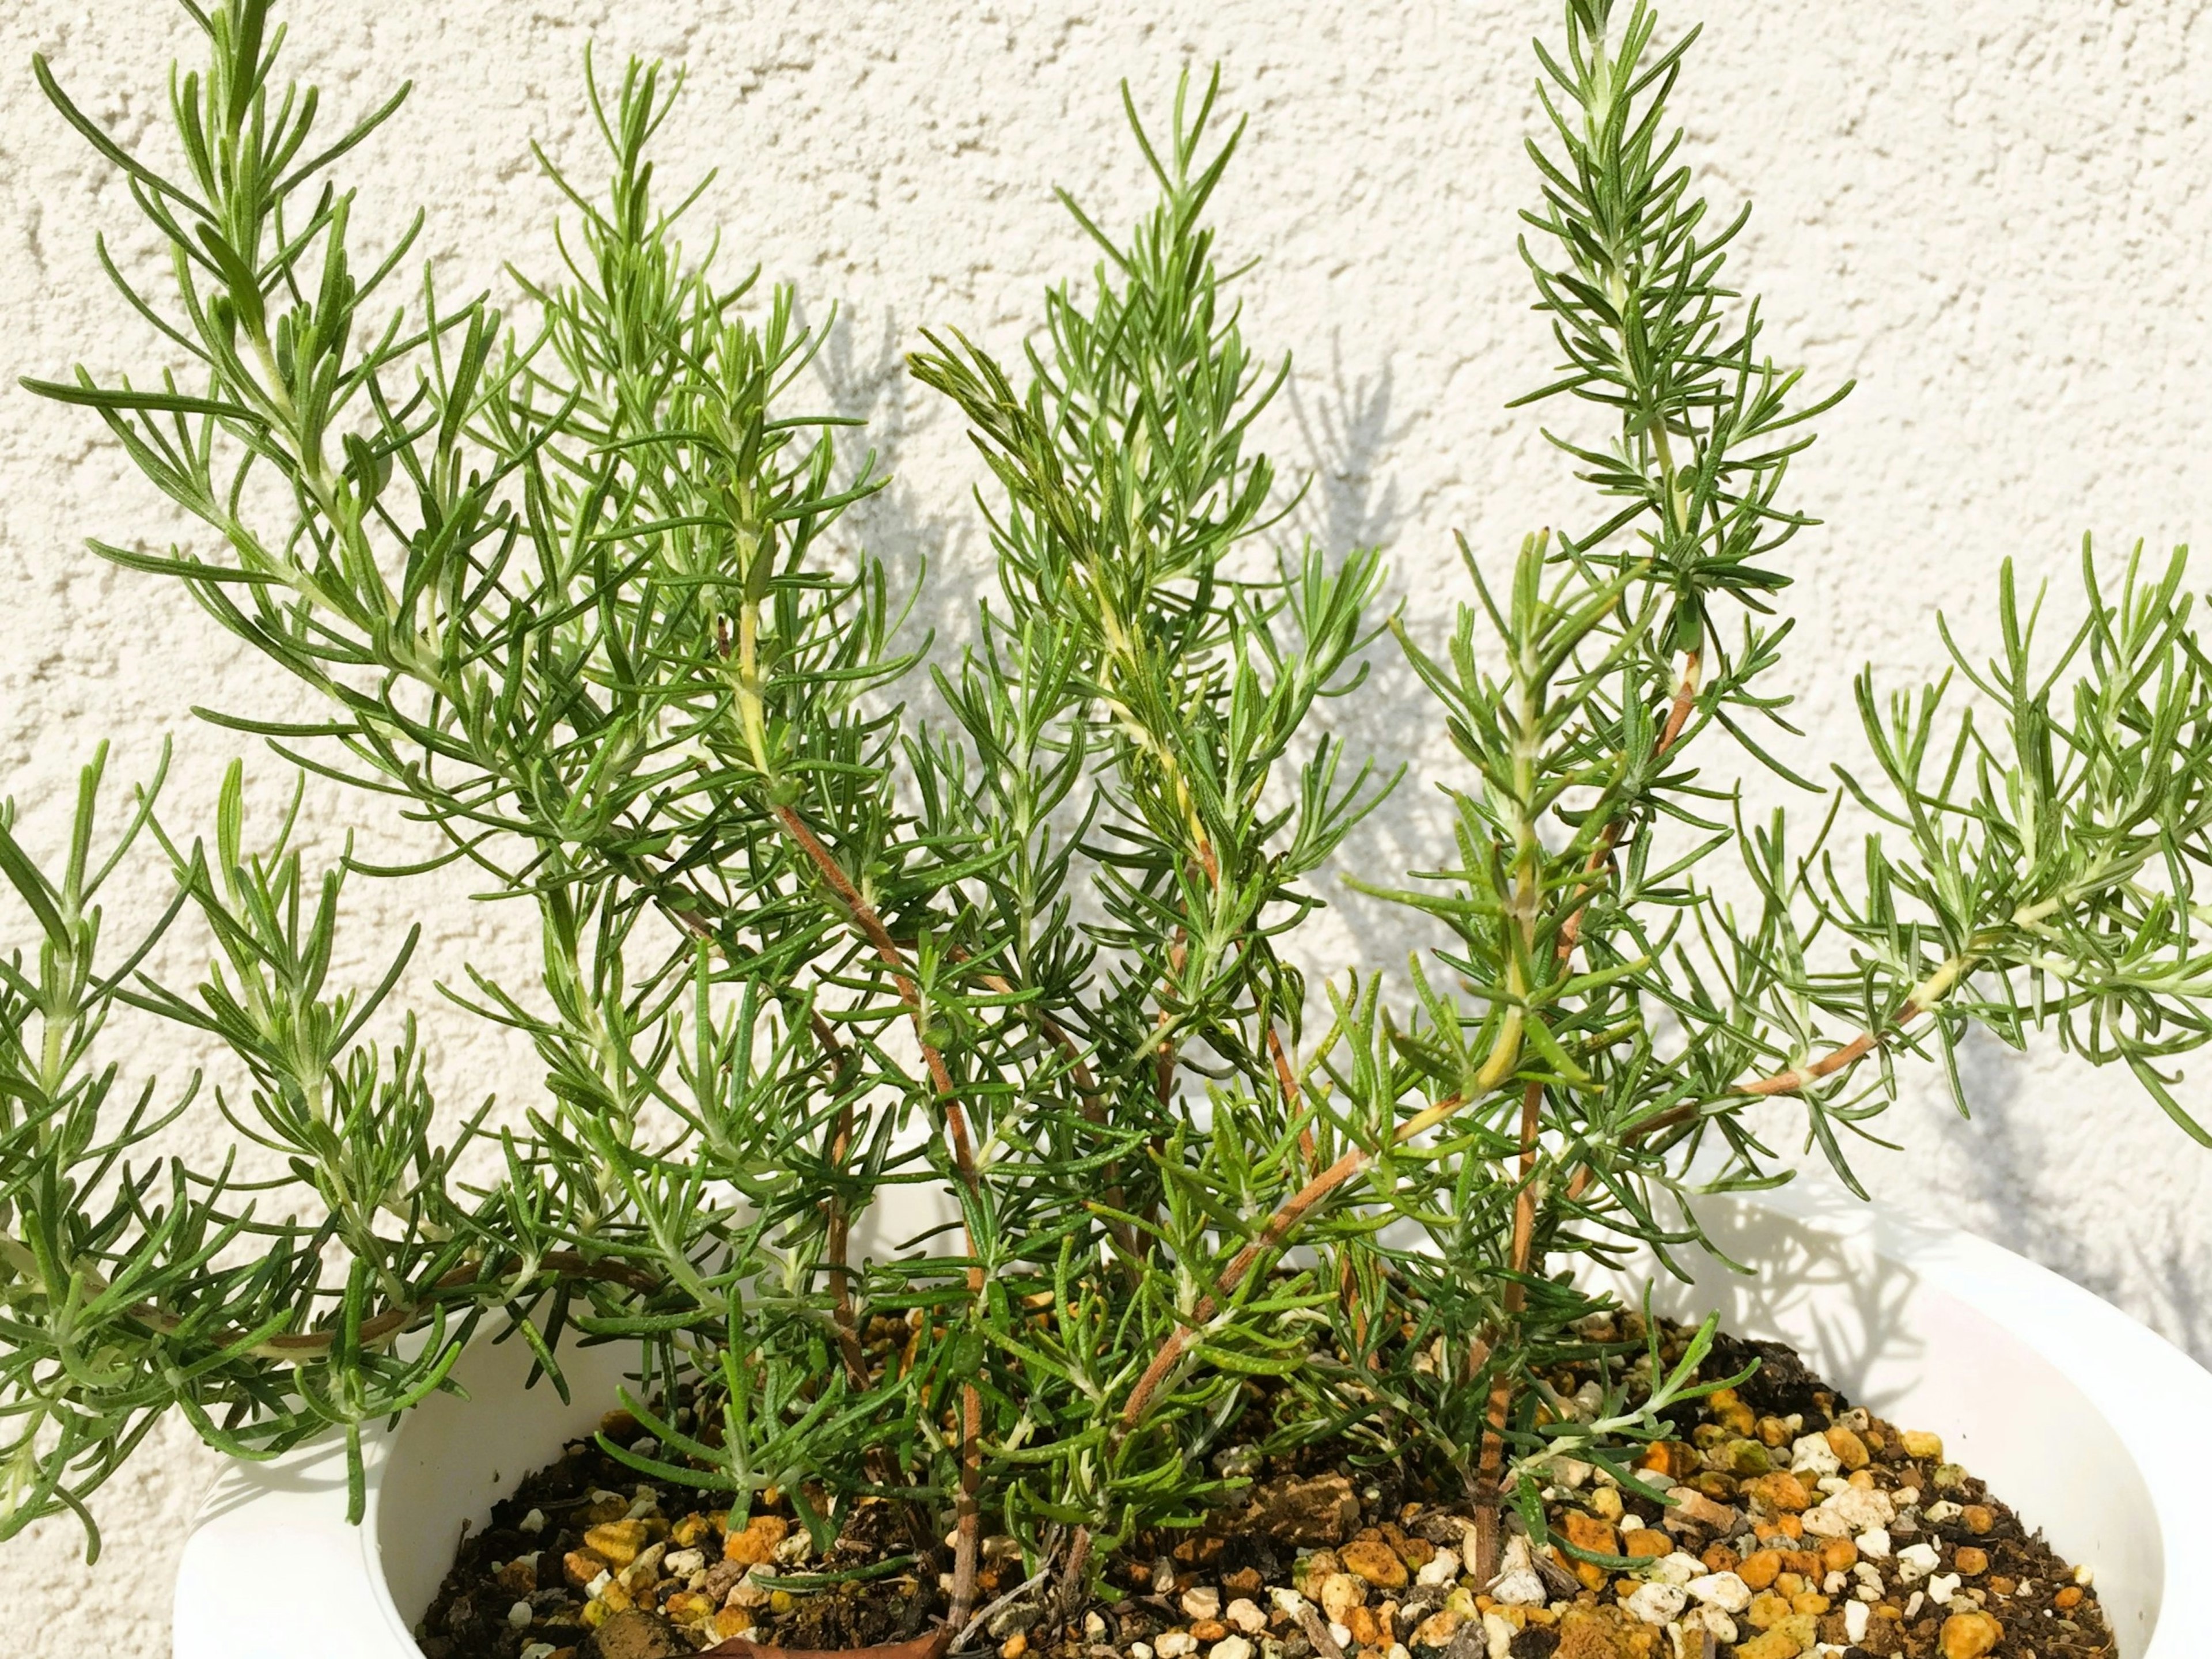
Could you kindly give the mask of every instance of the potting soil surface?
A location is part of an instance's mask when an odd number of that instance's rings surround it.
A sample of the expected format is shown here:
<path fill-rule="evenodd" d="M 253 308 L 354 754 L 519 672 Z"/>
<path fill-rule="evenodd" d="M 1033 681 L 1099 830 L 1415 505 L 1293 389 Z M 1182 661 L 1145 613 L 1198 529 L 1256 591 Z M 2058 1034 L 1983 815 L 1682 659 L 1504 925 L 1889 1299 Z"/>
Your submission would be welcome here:
<path fill-rule="evenodd" d="M 1759 1366 L 1747 1382 L 1668 1413 L 1679 1437 L 1651 1446 L 1638 1478 L 1669 1497 L 1664 1504 L 1584 1464 L 1555 1465 L 1545 1505 L 1549 1542 L 1536 1547 L 1514 1519 L 1493 1580 L 1475 1582 L 1473 1506 L 1413 1489 L 1389 1469 L 1350 1466 L 1325 1444 L 1256 1463 L 1242 1500 L 1205 1528 L 1141 1537 L 1106 1566 L 1100 1596 L 1057 1625 L 1042 1619 L 1036 1594 L 1012 1596 L 1028 1571 L 1012 1537 L 984 1540 L 980 1622 L 959 1650 L 1002 1659 L 2112 1659 L 2117 1651 L 2092 1585 L 1924 1431 L 1902 1428 L 1851 1407 L 1782 1345 L 1744 1343 L 1722 1334 L 1701 1370 L 1710 1378 Z M 787 1506 L 760 1501 L 737 1527 L 698 1491 L 648 1481 L 587 1440 L 575 1443 L 495 1507 L 488 1530 L 466 1537 L 417 1634 L 426 1659 L 672 1659 L 732 1641 L 805 1649 L 854 1648 L 924 1635 L 945 1612 L 951 1558 L 879 1499 L 850 1504 L 836 1543 L 820 1555 Z M 1592 1376 L 1567 1366 L 1548 1379 L 1564 1402 L 1594 1395 Z M 626 1443 L 638 1425 L 616 1413 L 603 1427 Z M 1662 1327 L 1667 1350 L 1678 1354 L 1687 1332 Z"/>

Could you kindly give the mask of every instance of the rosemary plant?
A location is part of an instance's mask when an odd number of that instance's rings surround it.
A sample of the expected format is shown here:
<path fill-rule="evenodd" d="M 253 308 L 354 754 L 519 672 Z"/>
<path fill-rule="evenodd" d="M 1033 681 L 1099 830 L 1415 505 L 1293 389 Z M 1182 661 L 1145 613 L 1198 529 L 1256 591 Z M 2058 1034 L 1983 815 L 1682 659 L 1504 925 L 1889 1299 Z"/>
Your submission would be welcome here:
<path fill-rule="evenodd" d="M 1547 399 L 1593 503 L 1574 531 L 1529 538 L 1434 646 L 1382 614 L 1380 553 L 1288 538 L 1279 477 L 1251 434 L 1288 367 L 1250 345 L 1206 214 L 1243 129 L 1221 130 L 1218 79 L 1180 88 L 1164 126 L 1129 118 L 1158 204 L 1123 235 L 1067 204 L 1096 265 L 1044 295 L 1042 327 L 1011 368 L 956 331 L 929 335 L 910 366 L 970 424 L 997 580 L 959 651 L 901 645 L 915 580 L 851 545 L 840 516 L 884 478 L 800 392 L 814 348 L 789 290 L 718 276 L 648 160 L 677 89 L 646 64 L 586 86 L 611 173 L 596 194 L 540 156 L 567 209 L 558 270 L 516 274 L 521 313 L 401 284 L 420 214 L 374 264 L 356 260 L 348 162 L 404 96 L 325 141 L 315 92 L 278 83 L 269 0 L 198 10 L 209 58 L 171 86 L 185 171 L 169 178 L 121 149 L 37 65 L 58 111 L 118 170 L 173 258 L 161 293 L 106 269 L 172 356 L 155 374 L 30 384 L 94 412 L 194 530 L 167 551 L 92 544 L 111 562 L 173 583 L 306 688 L 316 711 L 199 711 L 318 777 L 394 799 L 443 848 L 422 866 L 307 871 L 285 823 L 252 845 L 234 769 L 210 842 L 161 822 L 156 777 L 103 836 L 95 761 L 56 877 L 0 823 L 0 864 L 30 931 L 0 975 L 0 1405 L 9 1419 L 2 1534 L 83 1502 L 167 1410 L 234 1455 L 266 1457 L 319 1432 L 362 1433 L 443 1386 L 461 1346 L 486 1328 L 527 1343 L 556 1388 L 565 1341 L 630 1343 L 648 1446 L 606 1449 L 743 1516 L 773 1488 L 825 1546 L 858 1498 L 896 1504 L 917 1555 L 945 1558 L 947 1631 L 969 1622 L 986 1518 L 1066 1613 L 1140 1533 L 1200 1522 L 1249 1482 L 1231 1445 L 1334 1448 L 1479 1506 L 1492 1570 L 1504 1505 L 1543 1537 L 1539 1490 L 1556 1458 L 1628 1467 L 1701 1377 L 1711 1328 L 1673 1364 L 1616 1353 L 1604 1401 L 1561 1401 L 1545 1372 L 1592 1349 L 1577 1258 L 1658 1264 L 1698 1235 L 1697 1196 L 1786 1178 L 1762 1104 L 1785 1097 L 1837 1170 L 1915 1056 L 1950 1062 L 1970 1027 L 2124 1061 L 2187 1131 L 2170 1067 L 2211 1030 L 2196 889 L 2212 823 L 2212 678 L 2191 625 L 2183 562 L 2083 563 L 2087 618 L 2054 651 L 2003 576 L 2002 655 L 1899 699 L 1859 688 L 1874 765 L 1826 792 L 1812 835 L 1740 820 L 1738 773 L 1778 759 L 1787 544 L 1812 522 L 1785 489 L 1820 413 L 1722 274 L 1743 219 L 1711 222 L 1666 113 L 1690 38 L 1662 48 L 1645 0 L 1569 0 L 1558 44 L 1538 48 L 1548 118 L 1522 252 L 1563 360 Z M 414 941 L 373 987 L 330 983 L 343 886 L 462 860 L 540 921 L 539 971 L 450 993 L 536 1046 L 543 1091 L 441 1135 L 415 1037 L 370 1038 Z M 1443 925 L 1453 942 L 1396 992 L 1371 976 L 1308 986 L 1283 940 L 1321 902 L 1310 884 L 1392 783 L 1320 727 L 1386 627 L 1396 632 L 1461 753 L 1451 850 L 1387 892 Z M 196 1089 L 128 1094 L 99 1036 L 119 1006 L 179 1023 L 235 1054 L 252 1085 L 215 1105 L 285 1167 L 273 1188 L 144 1154 Z M 133 849 L 161 859 L 213 951 L 203 984 L 172 991 L 101 935 L 97 892 Z M 1881 821 L 1851 864 L 1831 849 L 1844 800 Z M 855 1253 L 854 1228 L 875 1208 L 913 1234 L 888 1252 Z M 496 1176 L 464 1184 L 456 1160 L 489 1140 Z M 926 671 L 936 717 L 900 701 Z"/>

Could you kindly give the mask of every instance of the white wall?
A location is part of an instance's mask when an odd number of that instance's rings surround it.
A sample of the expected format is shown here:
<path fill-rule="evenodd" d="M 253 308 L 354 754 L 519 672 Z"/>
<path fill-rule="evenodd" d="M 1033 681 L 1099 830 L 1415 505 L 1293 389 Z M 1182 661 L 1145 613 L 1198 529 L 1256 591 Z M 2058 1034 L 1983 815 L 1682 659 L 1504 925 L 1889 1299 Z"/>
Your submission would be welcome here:
<path fill-rule="evenodd" d="M 1548 349 L 1514 255 L 1512 210 L 1530 198 L 1531 32 L 1555 25 L 1550 0 L 1411 0 L 1356 8 L 1301 0 L 1042 0 L 968 8 L 934 0 L 651 0 L 301 3 L 289 62 L 351 112 L 412 76 L 411 112 L 362 157 L 364 219 L 391 228 L 418 200 L 450 292 L 495 279 L 505 258 L 542 265 L 550 196 L 527 159 L 530 139 L 585 163 L 578 65 L 585 42 L 680 61 L 692 84 L 663 155 L 670 173 L 720 168 L 705 205 L 739 256 L 846 307 L 824 394 L 872 416 L 900 480 L 867 526 L 886 554 L 930 553 L 959 592 L 983 550 L 963 494 L 977 471 L 952 421 L 897 371 L 919 326 L 956 324 L 1003 348 L 1019 337 L 1043 282 L 1088 263 L 1048 187 L 1063 182 L 1113 222 L 1141 199 L 1114 87 L 1125 76 L 1157 107 L 1182 63 L 1219 58 L 1252 134 L 1219 205 L 1225 247 L 1266 261 L 1249 290 L 1252 335 L 1299 365 L 1270 432 L 1286 469 L 1319 469 L 1314 529 L 1383 540 L 1417 623 L 1434 624 L 1458 590 L 1450 530 L 1495 558 L 1526 528 L 1581 516 L 1562 465 L 1502 403 L 1543 374 Z M 1678 106 L 1716 195 L 1759 204 L 1736 273 L 1768 296 L 1773 348 L 1803 357 L 1818 384 L 1859 380 L 1794 486 L 1830 522 L 1794 552 L 1801 763 L 1857 753 L 1850 677 L 1863 661 L 1900 677 L 1925 666 L 1939 605 L 1984 640 L 1998 561 L 2069 580 L 2081 532 L 2165 545 L 2212 527 L 2205 396 L 2212 360 L 2211 9 L 2200 0 L 1778 0 L 1744 9 L 1676 0 L 1667 28 L 1710 15 Z M 126 778 L 175 737 L 179 823 L 202 814 L 236 738 L 191 720 L 191 705 L 288 707 L 293 693 L 171 591 L 99 563 L 82 538 L 166 535 L 163 513 L 92 421 L 9 389 L 0 403 L 0 767 L 36 838 L 57 830 L 75 767 L 107 735 Z M 1887 1124 L 1908 1150 L 1878 1168 L 1887 1198 L 1956 1219 L 2065 1271 L 2212 1359 L 2212 1165 L 2120 1080 L 2053 1060 L 1976 1055 L 1974 1124 L 1923 1095 Z M 0 15 L 0 353 L 9 376 L 154 362 L 94 265 L 90 234 L 105 226 L 142 268 L 145 246 L 123 190 L 37 98 L 27 58 L 42 50 L 88 107 L 130 142 L 159 141 L 167 63 L 196 46 L 183 14 L 143 0 L 91 0 Z M 49 1522 L 7 1551 L 11 1648 L 25 1654 L 160 1650 L 175 1550 L 210 1457 L 167 1431 L 99 1500 L 109 1555 L 88 1572 L 71 1527 Z M 431 935 L 409 988 L 426 1011 L 452 1100 L 532 1088 L 528 1057 L 438 1008 L 430 981 L 528 949 L 520 915 L 465 902 L 455 878 L 442 905 L 415 888 L 362 890 L 352 941 L 365 963 L 383 922 L 423 915 Z M 1383 752 L 1440 769 L 1447 751 L 1395 676 L 1361 724 Z M 1369 866 L 1419 857 L 1433 815 L 1417 785 L 1358 852 Z M 320 844 L 357 825 L 372 853 L 406 844 L 383 814 L 325 788 L 309 804 Z M 1341 948 L 1382 962 L 1403 951 L 1376 911 L 1350 911 Z M 187 1139 L 210 1154 L 220 1128 L 203 1120 Z"/>

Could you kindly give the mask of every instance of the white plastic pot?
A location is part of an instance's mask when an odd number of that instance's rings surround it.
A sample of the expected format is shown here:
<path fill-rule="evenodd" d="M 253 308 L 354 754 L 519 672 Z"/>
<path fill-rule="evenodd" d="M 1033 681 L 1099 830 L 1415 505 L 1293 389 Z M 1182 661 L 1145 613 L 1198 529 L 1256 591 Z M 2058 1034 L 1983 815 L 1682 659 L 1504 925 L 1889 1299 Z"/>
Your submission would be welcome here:
<path fill-rule="evenodd" d="M 1701 1205 L 1700 1214 L 1720 1251 L 1760 1271 L 1748 1279 L 1693 1252 L 1683 1259 L 1696 1283 L 1659 1282 L 1654 1304 L 1676 1317 L 1714 1312 L 1739 1336 L 1785 1340 L 1856 1401 L 1905 1426 L 1941 1432 L 1949 1456 L 1972 1468 L 2069 1560 L 2089 1565 L 2124 1659 L 2198 1659 L 2212 1651 L 2212 1598 L 2181 1592 L 2212 1576 L 2212 1510 L 2203 1485 L 2212 1460 L 2212 1376 L 2160 1339 L 2085 1291 L 1994 1245 L 1810 1189 Z M 528 1352 L 513 1340 L 477 1345 L 456 1368 L 471 1398 L 434 1397 L 369 1446 L 366 1523 L 347 1524 L 343 1449 L 325 1445 L 227 1472 L 209 1497 L 185 1550 L 174 1610 L 175 1659 L 416 1659 L 410 1632 L 434 1593 L 464 1528 L 486 1525 L 490 1504 L 611 1407 L 629 1348 L 579 1352 L 567 1360 L 575 1404 L 565 1407 L 549 1388 L 522 1389 Z"/>

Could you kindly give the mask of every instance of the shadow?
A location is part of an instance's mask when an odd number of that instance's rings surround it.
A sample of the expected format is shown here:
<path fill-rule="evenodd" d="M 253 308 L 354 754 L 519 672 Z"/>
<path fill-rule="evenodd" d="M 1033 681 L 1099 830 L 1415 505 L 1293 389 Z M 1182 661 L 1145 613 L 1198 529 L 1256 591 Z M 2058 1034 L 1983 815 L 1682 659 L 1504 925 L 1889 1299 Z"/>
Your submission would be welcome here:
<path fill-rule="evenodd" d="M 1967 1111 L 1961 1114 L 1946 1093 L 1938 1098 L 1943 1109 L 1940 1137 L 1961 1172 L 1966 1200 L 1973 1206 L 1983 1235 L 2080 1283 L 2087 1256 L 2077 1238 L 2025 1224 L 2027 1217 L 2040 1208 L 2033 1200 L 2046 1157 L 2033 1115 L 2021 1111 L 2027 1058 L 1975 1029 L 1960 1046 L 1957 1061 Z"/>
<path fill-rule="evenodd" d="M 2138 1248 L 2135 1253 L 2137 1278 L 2148 1283 L 2156 1310 L 2155 1328 L 2200 1364 L 2212 1370 L 2212 1244 L 2197 1239 L 2152 1249 Z"/>
<path fill-rule="evenodd" d="M 2204 1289 L 2212 1283 L 2212 1245 L 2161 1227 L 2155 1240 L 2141 1226 L 2110 1243 L 2053 1221 L 2075 1188 L 2064 1177 L 2073 1161 L 2057 1133 L 2059 1121 L 2037 1106 L 2030 1059 L 1976 1030 L 1961 1046 L 1959 1068 L 1972 1117 L 1945 1110 L 1935 1136 L 1941 1151 L 1941 1181 L 1958 1188 L 1960 1221 L 1981 1236 L 2044 1267 L 2148 1322 L 2200 1362 L 2212 1363 L 2212 1307 Z"/>
<path fill-rule="evenodd" d="M 1810 1176 L 1777 1194 L 1707 1198 L 1697 1208 L 1717 1252 L 1759 1268 L 1747 1275 L 1695 1249 L 1677 1253 L 1691 1279 L 1655 1283 L 1654 1307 L 1675 1318 L 1718 1313 L 1723 1328 L 1737 1335 L 1784 1341 L 1850 1399 L 1904 1427 L 1936 1430 L 1945 1437 L 1945 1458 L 1970 1467 L 2025 1516 L 2036 1516 L 2062 1554 L 2095 1565 L 2100 1592 L 2124 1654 L 2142 1651 L 2171 1584 L 2159 1522 L 2171 1465 L 2139 1455 L 2152 1445 L 2160 1389 L 2195 1400 L 2212 1383 L 2160 1354 L 2123 1316 L 1979 1238 L 1861 1205 L 1832 1180 Z M 1640 1273 L 1578 1273 L 1630 1301 L 1642 1291 Z"/>
<path fill-rule="evenodd" d="M 1353 873 L 1398 885 L 1404 872 L 1447 865 L 1453 856 L 1452 807 L 1435 786 L 1455 767 L 1431 702 L 1395 639 L 1382 634 L 1366 649 L 1367 680 L 1355 696 L 1317 708 L 1319 726 L 1346 744 L 1349 765 L 1371 759 L 1380 778 L 1406 769 L 1394 793 L 1352 834 L 1312 884 L 1334 915 L 1335 927 L 1317 929 L 1316 970 L 1340 973 L 1349 964 L 1401 977 L 1407 957 L 1448 942 L 1448 930 L 1404 906 L 1358 891 L 1345 878 Z M 1360 547 L 1385 549 L 1384 586 L 1374 610 L 1376 622 L 1407 609 L 1413 598 L 1404 565 L 1388 554 L 1406 516 L 1399 487 L 1389 467 L 1392 447 L 1413 424 L 1395 413 L 1394 364 L 1387 355 L 1372 368 L 1346 366 L 1340 336 L 1332 337 L 1328 373 L 1318 387 L 1294 378 L 1284 391 L 1303 448 L 1303 493 L 1285 525 L 1337 559 Z"/>
<path fill-rule="evenodd" d="M 1346 380 L 1340 336 L 1332 338 L 1328 391 L 1310 405 L 1295 378 L 1284 389 L 1305 448 L 1311 482 L 1293 521 L 1330 552 L 1385 544 L 1395 532 L 1402 517 L 1395 481 L 1377 477 L 1378 467 L 1407 424 L 1393 428 L 1390 422 L 1395 373 L 1389 358 L 1374 373 Z"/>
<path fill-rule="evenodd" d="M 887 309 L 871 324 L 847 307 L 831 319 L 811 368 L 825 395 L 828 413 L 866 424 L 841 433 L 841 477 L 855 476 L 861 457 L 872 450 L 875 472 L 890 477 L 886 486 L 850 507 L 840 522 L 838 542 L 875 556 L 884 565 L 895 613 L 904 612 L 890 643 L 896 652 L 918 652 L 936 641 L 935 661 L 948 665 L 974 634 L 975 605 L 991 585 L 985 533 L 970 513 L 957 518 L 925 510 L 920 495 L 899 474 L 916 429 L 928 423 L 934 395 L 909 376 L 905 355 L 913 344 L 895 312 Z M 926 673 L 916 670 L 898 684 L 895 693 L 932 718 L 939 712 L 935 690 Z"/>
<path fill-rule="evenodd" d="M 1908 1263 L 1875 1250 L 1867 1236 L 1865 1210 L 1847 1194 L 1817 1188 L 1792 1194 L 1809 1213 L 1803 1220 L 1739 1198 L 1711 1197 L 1690 1206 L 1708 1243 L 1678 1247 L 1672 1253 L 1688 1276 L 1643 1279 L 1631 1273 L 1602 1275 L 1632 1308 L 1648 1287 L 1655 1310 L 1688 1323 L 1717 1314 L 1721 1328 L 1734 1335 L 1788 1341 L 1825 1378 L 1853 1401 L 1881 1410 L 1911 1395 L 1920 1377 L 1928 1342 L 1909 1316 L 1922 1282 Z"/>

